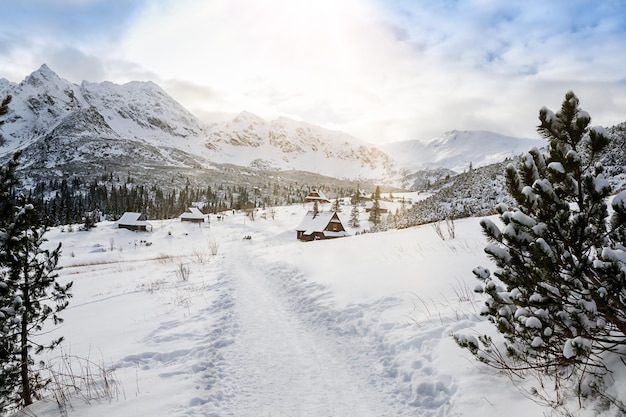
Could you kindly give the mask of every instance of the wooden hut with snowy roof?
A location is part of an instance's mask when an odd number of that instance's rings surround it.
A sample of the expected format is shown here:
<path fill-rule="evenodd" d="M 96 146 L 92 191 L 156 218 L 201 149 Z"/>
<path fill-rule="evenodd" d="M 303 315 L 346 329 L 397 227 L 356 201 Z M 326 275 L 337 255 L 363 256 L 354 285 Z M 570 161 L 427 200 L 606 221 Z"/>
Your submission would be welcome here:
<path fill-rule="evenodd" d="M 321 191 L 314 188 L 310 192 L 305 198 L 305 202 L 331 203 L 330 202 L 330 200 L 326 198 L 326 197 Z"/>
<path fill-rule="evenodd" d="M 296 229 L 297 233 L 297 240 L 306 241 L 329 239 L 349 236 L 339 218 L 336 212 L 319 212 L 315 215 L 313 211 L 309 211 L 301 223 Z"/>
<path fill-rule="evenodd" d="M 190 207 L 190 208 L 179 216 L 181 222 L 186 222 L 203 223 L 205 220 L 205 216 L 198 208 L 194 207 Z"/>
<path fill-rule="evenodd" d="M 119 228 L 123 228 L 134 231 L 145 231 L 152 230 L 152 225 L 146 221 L 145 217 L 142 213 L 130 212 L 125 212 L 122 216 L 117 223 Z"/>

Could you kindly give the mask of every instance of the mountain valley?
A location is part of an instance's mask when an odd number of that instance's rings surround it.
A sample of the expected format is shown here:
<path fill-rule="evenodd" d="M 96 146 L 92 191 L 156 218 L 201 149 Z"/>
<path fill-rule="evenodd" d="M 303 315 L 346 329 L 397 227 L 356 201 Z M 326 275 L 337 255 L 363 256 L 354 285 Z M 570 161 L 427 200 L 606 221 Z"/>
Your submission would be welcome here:
<path fill-rule="evenodd" d="M 283 117 L 269 121 L 247 111 L 209 123 L 202 121 L 184 108 L 155 83 L 135 81 L 120 85 L 109 82 L 75 84 L 63 79 L 45 64 L 18 84 L 0 78 L 0 97 L 13 96 L 0 131 L 0 160 L 7 161 L 17 149 L 21 151 L 20 170 L 23 184 L 28 189 L 39 188 L 43 200 L 58 196 L 59 190 L 53 181 L 70 181 L 81 185 L 73 191 L 76 196 L 84 195 L 86 185 L 119 188 L 147 187 L 153 195 L 156 190 L 181 190 L 190 187 L 226 190 L 215 206 L 230 207 L 236 199 L 235 194 L 255 195 L 245 205 L 298 203 L 312 186 L 324 189 L 331 198 L 349 196 L 357 187 L 371 194 L 379 184 L 386 193 L 404 190 L 426 190 L 434 196 L 422 202 L 418 222 L 490 212 L 496 202 L 490 196 L 503 194 L 503 160 L 512 159 L 532 147 L 544 146 L 544 140 L 519 138 L 483 131 L 449 131 L 437 138 L 398 142 L 375 146 L 343 133 Z M 623 150 L 624 126 L 620 125 L 610 128 L 615 141 L 607 158 L 608 169 L 619 185 L 625 163 Z"/>

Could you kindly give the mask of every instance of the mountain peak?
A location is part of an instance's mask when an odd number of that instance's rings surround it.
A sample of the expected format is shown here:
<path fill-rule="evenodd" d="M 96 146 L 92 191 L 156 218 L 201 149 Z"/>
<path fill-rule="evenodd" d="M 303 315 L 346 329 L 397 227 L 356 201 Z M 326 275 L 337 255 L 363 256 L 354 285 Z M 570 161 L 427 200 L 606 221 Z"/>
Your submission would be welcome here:
<path fill-rule="evenodd" d="M 60 80 L 59 76 L 53 71 L 44 63 L 40 67 L 39 69 L 35 71 L 25 78 L 24 82 L 31 85 L 36 86 L 40 86 L 48 82 L 52 81 L 56 82 L 56 81 Z"/>
<path fill-rule="evenodd" d="M 417 140 L 393 143 L 381 147 L 401 165 L 415 171 L 433 168 L 446 168 L 460 173 L 467 168 L 471 162 L 474 167 L 482 166 L 501 161 L 508 157 L 512 157 L 527 151 L 534 146 L 539 147 L 544 145 L 543 141 L 539 139 L 513 137 L 493 132 L 479 130 L 475 131 L 459 130 L 452 130 L 444 133 L 440 136 L 424 141 Z"/>
<path fill-rule="evenodd" d="M 259 116 L 255 114 L 245 110 L 243 111 L 242 111 L 235 117 L 234 121 L 239 121 L 246 120 L 260 122 L 264 122 L 266 121 Z"/>
<path fill-rule="evenodd" d="M 47 64 L 43 63 L 39 68 L 39 69 L 32 73 L 31 75 L 36 75 L 34 74 L 40 75 L 43 77 L 47 79 L 54 78 L 58 78 L 58 76 L 53 70 L 49 68 Z"/>

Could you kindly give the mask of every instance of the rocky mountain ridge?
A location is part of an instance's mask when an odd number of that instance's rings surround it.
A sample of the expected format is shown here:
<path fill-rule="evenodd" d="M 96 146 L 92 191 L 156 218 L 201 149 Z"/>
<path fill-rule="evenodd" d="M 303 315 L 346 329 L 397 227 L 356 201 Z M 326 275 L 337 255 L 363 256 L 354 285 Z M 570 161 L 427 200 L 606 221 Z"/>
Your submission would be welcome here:
<path fill-rule="evenodd" d="M 501 160 L 514 152 L 527 150 L 534 142 L 487 132 L 450 132 L 428 141 L 410 141 L 377 147 L 344 133 L 283 117 L 269 121 L 245 111 L 225 122 L 207 123 L 201 121 L 172 98 L 155 83 L 134 81 L 121 85 L 106 81 L 98 83 L 84 81 L 79 85 L 62 79 L 45 64 L 18 84 L 0 78 L 0 96 L 13 96 L 4 125 L 0 127 L 0 158 L 6 159 L 17 149 L 23 149 L 22 169 L 30 170 L 29 175 L 40 177 L 82 175 L 88 172 L 133 170 L 147 177 L 162 175 L 152 182 L 168 177 L 196 175 L 198 171 L 215 175 L 226 172 L 247 172 L 243 175 L 267 175 L 267 171 L 280 172 L 301 171 L 327 177 L 409 186 L 435 180 L 440 176 L 462 171 L 472 162 L 475 167 Z M 415 174 L 423 170 L 430 170 L 427 174 Z"/>
<path fill-rule="evenodd" d="M 0 84 L 0 95 L 13 97 L 5 122 L 0 131 L 3 145 L 0 149 L 0 154 L 5 157 L 18 149 L 24 149 L 23 164 L 27 167 L 58 167 L 80 161 L 97 165 L 116 165 L 115 155 L 124 155 L 129 148 L 133 149 L 135 163 L 141 165 L 145 159 L 156 166 L 188 168 L 192 166 L 212 169 L 220 163 L 247 167 L 286 170 L 302 170 L 340 178 L 380 178 L 393 175 L 393 164 L 389 157 L 374 147 L 344 133 L 330 131 L 316 126 L 283 118 L 267 122 L 245 111 L 229 122 L 207 125 L 199 120 L 152 82 L 132 82 L 120 85 L 109 82 L 73 84 L 61 78 L 44 64 L 18 84 L 2 80 Z M 51 143 L 66 144 L 56 148 Z"/>
<path fill-rule="evenodd" d="M 205 131 L 209 143 L 217 150 L 212 157 L 214 161 L 243 165 L 260 165 L 280 169 L 297 169 L 324 174 L 332 171 L 332 176 L 351 178 L 361 177 L 370 178 L 382 178 L 394 175 L 395 165 L 391 158 L 379 149 L 342 132 L 327 130 L 311 124 L 282 117 L 271 121 L 267 121 L 251 113 L 244 111 L 229 121 L 208 126 Z"/>
<path fill-rule="evenodd" d="M 487 131 L 463 131 L 453 130 L 444 133 L 440 136 L 423 141 L 419 140 L 403 141 L 384 145 L 381 149 L 393 158 L 401 166 L 411 172 L 444 168 L 460 173 L 468 169 L 470 164 L 475 168 L 503 161 L 507 158 L 511 158 L 532 148 L 545 146 L 546 142 L 539 138 L 521 138 L 509 136 Z"/>

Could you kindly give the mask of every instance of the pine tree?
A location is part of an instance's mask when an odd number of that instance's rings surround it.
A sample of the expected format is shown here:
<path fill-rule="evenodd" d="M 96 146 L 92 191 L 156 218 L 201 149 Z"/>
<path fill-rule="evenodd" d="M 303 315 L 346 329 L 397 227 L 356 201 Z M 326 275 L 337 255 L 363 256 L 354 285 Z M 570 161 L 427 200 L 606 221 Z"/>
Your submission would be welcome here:
<path fill-rule="evenodd" d="M 351 198 L 351 203 L 356 206 L 357 205 L 359 204 L 361 199 L 360 196 L 360 187 L 357 183 L 357 187 L 354 192 L 354 193 Z"/>
<path fill-rule="evenodd" d="M 0 167 L 0 409 L 5 410 L 14 404 L 17 397 L 17 387 L 19 386 L 20 368 L 19 358 L 15 355 L 19 350 L 19 341 L 16 334 L 9 331 L 18 324 L 17 320 L 14 316 L 15 306 L 13 302 L 14 298 L 10 287 L 5 281 L 10 257 L 5 248 L 8 243 L 9 236 L 6 231 L 10 225 L 10 220 L 13 214 L 13 208 L 11 203 L 13 187 L 17 184 L 15 177 L 15 170 L 18 164 L 17 155 L 4 167 Z"/>
<path fill-rule="evenodd" d="M 338 213 L 339 213 L 342 211 L 339 197 L 337 197 L 334 201 L 332 206 L 332 210 Z"/>
<path fill-rule="evenodd" d="M 20 155 L 18 151 L 6 166 L 0 169 L 0 359 L 0 409 L 6 410 L 12 408 L 31 404 L 37 396 L 38 390 L 48 382 L 33 369 L 34 361 L 32 355 L 46 348 L 54 348 L 63 338 L 55 340 L 46 345 L 33 341 L 49 318 L 56 324 L 63 320 L 57 315 L 67 306 L 72 283 L 61 285 L 55 279 L 59 276 L 55 273 L 60 253 L 60 244 L 52 251 L 43 248 L 45 228 L 32 204 L 27 204 L 24 197 L 13 199 L 13 190 L 17 183 L 15 172 Z"/>
<path fill-rule="evenodd" d="M 626 347 L 626 191 L 622 191 L 613 200 L 614 213 L 609 223 L 606 201 L 612 189 L 597 158 L 608 143 L 608 135 L 603 128 L 590 127 L 591 116 L 579 108 L 579 101 L 573 92 L 568 92 L 559 112 L 555 114 L 546 108 L 540 110 L 538 132 L 549 142 L 546 153 L 534 148 L 523 157 L 519 166 L 509 165 L 506 170 L 507 189 L 517 204 L 512 208 L 502 204 L 497 207 L 503 228 L 486 219 L 480 223 L 489 243 L 485 250 L 497 267 L 493 277 L 487 269 L 480 267 L 473 272 L 483 283 L 480 287 L 488 296 L 483 312 L 504 336 L 507 356 L 502 355 L 489 337 L 483 336 L 478 340 L 457 336 L 457 342 L 471 350 L 480 360 L 502 369 L 517 371 L 533 369 L 542 372 L 567 369 L 581 380 L 587 374 L 600 375 L 605 372 L 604 358 L 607 352 L 623 352 Z"/>
<path fill-rule="evenodd" d="M 319 213 L 319 209 L 318 202 L 316 201 L 314 201 L 312 213 L 313 214 L 313 218 L 317 217 L 318 213 Z"/>
<path fill-rule="evenodd" d="M 359 215 L 359 211 L 357 205 L 355 204 L 352 209 L 350 214 L 349 223 L 350 227 L 356 228 L 360 226 Z"/>
<path fill-rule="evenodd" d="M 378 185 L 372 195 L 373 203 L 372 207 L 370 211 L 369 220 L 372 224 L 377 225 L 381 222 L 381 212 L 379 200 L 380 200 L 380 189 Z"/>
<path fill-rule="evenodd" d="M 8 96 L 4 98 L 0 104 L 0 117 L 1 117 L 7 114 L 9 109 L 8 105 L 9 105 L 12 99 L 12 96 L 8 95 Z M 0 119 L 0 126 L 4 124 L 4 120 Z"/>

